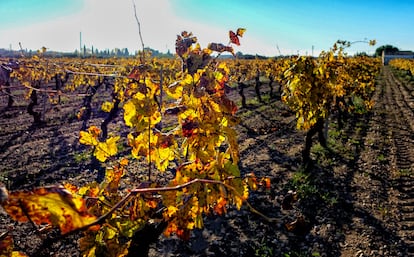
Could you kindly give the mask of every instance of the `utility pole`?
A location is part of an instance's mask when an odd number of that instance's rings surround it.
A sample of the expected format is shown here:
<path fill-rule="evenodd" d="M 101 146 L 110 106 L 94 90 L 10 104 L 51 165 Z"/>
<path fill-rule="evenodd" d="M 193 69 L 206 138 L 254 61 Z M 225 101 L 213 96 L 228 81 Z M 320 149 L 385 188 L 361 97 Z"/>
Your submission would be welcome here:
<path fill-rule="evenodd" d="M 78 46 L 80 46 L 79 51 L 79 55 L 81 55 L 82 51 L 82 32 L 80 32 L 79 37 L 80 41 L 80 45 Z"/>
<path fill-rule="evenodd" d="M 281 52 L 278 45 L 276 45 L 277 49 L 279 53 L 279 56 L 282 56 Z"/>

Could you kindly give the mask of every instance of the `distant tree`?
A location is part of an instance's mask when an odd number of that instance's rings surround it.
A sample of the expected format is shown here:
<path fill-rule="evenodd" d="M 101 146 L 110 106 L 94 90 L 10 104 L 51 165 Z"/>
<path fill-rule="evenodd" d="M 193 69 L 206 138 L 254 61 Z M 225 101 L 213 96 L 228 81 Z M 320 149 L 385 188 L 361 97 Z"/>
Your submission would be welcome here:
<path fill-rule="evenodd" d="M 125 56 L 129 56 L 129 53 L 128 48 L 124 48 L 123 51 L 123 55 Z"/>
<path fill-rule="evenodd" d="M 385 51 L 387 53 L 394 53 L 400 50 L 396 47 L 391 45 L 384 45 L 379 47 L 378 47 L 375 52 L 375 56 L 382 56 L 382 52 Z"/>
<path fill-rule="evenodd" d="M 235 54 L 237 58 L 243 58 L 243 53 L 239 51 L 237 52 L 235 53 L 237 54 Z"/>
<path fill-rule="evenodd" d="M 361 57 L 368 57 L 369 55 L 365 52 L 358 52 L 354 54 L 356 55 L 354 56 Z"/>

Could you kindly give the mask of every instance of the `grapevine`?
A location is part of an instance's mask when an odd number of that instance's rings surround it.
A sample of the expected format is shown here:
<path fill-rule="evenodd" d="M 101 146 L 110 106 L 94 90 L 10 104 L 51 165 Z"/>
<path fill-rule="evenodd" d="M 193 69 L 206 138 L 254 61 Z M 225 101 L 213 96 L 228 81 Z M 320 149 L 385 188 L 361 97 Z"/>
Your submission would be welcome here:
<path fill-rule="evenodd" d="M 236 132 L 234 128 L 238 121 L 235 115 L 237 107 L 225 94 L 225 86 L 229 79 L 230 71 L 226 64 L 217 62 L 212 53 L 233 52 L 232 46 L 213 43 L 203 50 L 192 33 L 184 32 L 176 38 L 176 51 L 182 62 L 181 69 L 175 72 L 161 72 L 164 66 L 157 62 L 136 63 L 125 68 L 118 64 L 113 64 L 118 73 L 109 75 L 102 73 L 101 66 L 65 65 L 63 69 L 72 78 L 61 77 L 70 90 L 86 86 L 85 99 L 90 99 L 103 84 L 113 88 L 113 101 L 104 103 L 102 108 L 110 114 L 100 128 L 93 126 L 85 128 L 87 119 L 84 120 L 84 127 L 80 133 L 80 143 L 91 146 L 94 157 L 106 167 L 104 180 L 80 187 L 69 184 L 39 188 L 29 191 L 11 191 L 7 198 L 2 200 L 2 206 L 11 217 L 22 222 L 30 221 L 34 224 L 47 224 L 58 227 L 64 235 L 85 230 L 85 235 L 80 242 L 80 248 L 84 256 L 132 256 L 131 249 L 135 250 L 139 233 L 156 221 L 158 230 L 168 236 L 173 234 L 188 240 L 191 229 L 202 228 L 204 214 L 223 214 L 231 203 L 240 209 L 249 196 L 249 185 L 256 185 L 256 178 L 249 176 L 242 178 L 238 167 L 239 157 Z M 122 177 L 127 174 L 129 165 L 136 160 L 144 160 L 147 166 L 145 179 L 136 181 L 139 187 L 126 191 L 121 189 Z M 130 130 L 126 138 L 103 130 L 117 112 L 122 107 L 124 123 Z M 173 179 L 167 184 L 162 185 L 152 179 L 156 173 L 173 173 Z M 119 155 L 117 142 L 125 138 L 131 150 L 131 157 Z M 38 83 L 51 80 L 47 60 L 45 65 L 38 66 L 47 68 L 39 72 L 43 75 L 29 80 Z M 245 29 L 239 29 L 237 33 L 230 33 L 230 44 L 240 44 L 239 40 Z M 28 69 L 22 69 L 19 74 L 21 81 L 30 76 L 23 73 Z M 269 221 L 274 221 L 256 211 L 247 204 L 253 211 Z M 163 91 L 170 100 L 163 101 Z M 169 124 L 169 129 L 161 125 L 163 121 Z M 55 207 L 49 207 L 52 200 Z M 85 104 L 88 109 L 90 102 Z"/>
<path fill-rule="evenodd" d="M 326 134 L 323 130 L 331 113 L 338 112 L 351 112 L 356 109 L 352 99 L 358 97 L 364 102 L 365 108 L 370 108 L 372 104 L 370 97 L 375 88 L 375 77 L 379 71 L 379 62 L 366 59 L 359 59 L 355 62 L 353 58 L 348 58 L 344 52 L 345 47 L 349 47 L 351 43 L 344 41 L 338 41 L 329 51 L 321 53 L 317 59 L 311 57 L 303 56 L 298 57 L 292 60 L 290 68 L 286 70 L 285 75 L 287 80 L 283 91 L 282 100 L 296 113 L 297 121 L 297 128 L 303 130 L 307 131 L 303 153 L 303 160 L 306 165 L 310 160 L 310 151 L 313 135 L 318 134 L 319 140 L 322 146 L 327 147 L 326 138 Z M 376 42 L 370 40 L 370 44 Z"/>
<path fill-rule="evenodd" d="M 398 68 L 398 69 L 406 71 L 408 74 L 412 76 L 414 73 L 414 64 L 413 60 L 407 59 L 394 59 L 389 62 L 389 64 L 393 67 Z"/>
<path fill-rule="evenodd" d="M 28 110 L 36 123 L 41 123 L 43 114 L 33 108 L 38 105 L 38 93 L 46 94 L 54 104 L 59 104 L 61 95 L 73 95 L 85 97 L 77 116 L 82 122 L 78 141 L 90 148 L 94 166 L 102 171 L 95 182 L 80 186 L 68 184 L 8 192 L 4 185 L 0 185 L 0 203 L 12 218 L 21 222 L 29 222 L 41 232 L 57 227 L 64 236 L 82 231 L 79 247 L 84 256 L 132 256 L 138 252 L 147 252 L 150 240 L 156 240 L 161 232 L 166 236 L 176 235 L 187 241 L 193 229 L 202 228 L 204 216 L 214 214 L 223 215 L 232 204 L 238 209 L 244 205 L 270 223 L 277 221 L 255 210 L 247 201 L 250 191 L 263 182 L 269 188 L 270 179 L 258 180 L 252 173 L 243 177 L 239 169 L 239 152 L 235 127 L 238 123 L 236 104 L 227 97 L 225 89 L 230 82 L 236 82 L 242 99 L 242 106 L 246 108 L 246 98 L 243 91 L 250 84 L 254 85 L 257 99 L 263 104 L 260 88 L 264 75 L 269 81 L 269 95 L 273 95 L 273 82 L 279 83 L 279 92 L 283 89 L 282 99 L 297 115 L 297 129 L 307 130 L 303 159 L 307 164 L 313 135 L 318 134 L 321 144 L 327 148 L 326 137 L 322 130 L 331 115 L 337 115 L 339 124 L 348 114 L 368 110 L 372 105 L 371 96 L 375 88 L 374 79 L 379 70 L 379 60 L 365 57 L 351 58 L 343 50 L 351 44 L 340 40 L 328 51 L 316 58 L 303 56 L 283 59 L 221 61 L 216 57 L 225 51 L 234 55 L 233 45 L 239 45 L 245 29 L 240 28 L 235 32 L 229 31 L 229 44 L 212 43 L 202 49 L 193 33 L 183 31 L 176 39 L 176 60 L 151 59 L 150 53 L 142 51 L 139 59 L 47 59 L 41 51 L 31 58 L 22 58 L 18 66 L 14 66 L 2 82 L 8 95 L 12 97 L 10 79 L 16 79 L 27 90 Z M 108 100 L 98 103 L 102 111 L 107 113 L 99 125 L 91 124 L 93 102 L 100 93 L 109 93 Z M 22 254 L 13 251 L 13 238 L 6 233 L 0 235 L 1 249 L 7 248 L 7 255 Z M 111 130 L 108 125 L 120 115 L 126 131 Z M 165 183 L 157 179 L 162 176 L 170 178 Z M 128 151 L 120 151 L 121 146 L 126 147 Z"/>

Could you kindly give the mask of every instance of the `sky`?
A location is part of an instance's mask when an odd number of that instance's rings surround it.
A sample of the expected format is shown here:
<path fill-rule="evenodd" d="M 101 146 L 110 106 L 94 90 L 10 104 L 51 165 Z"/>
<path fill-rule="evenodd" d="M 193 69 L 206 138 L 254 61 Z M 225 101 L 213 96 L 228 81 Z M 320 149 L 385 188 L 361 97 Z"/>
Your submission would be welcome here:
<path fill-rule="evenodd" d="M 402 50 L 414 50 L 413 16 L 414 1 L 406 0 L 348 0 L 344 1 L 334 0 L 156 0 L 0 0 L 0 48 L 19 50 L 19 41 L 24 49 L 38 50 L 44 46 L 49 50 L 57 51 L 72 52 L 80 48 L 80 33 L 82 45 L 99 50 L 119 48 L 128 48 L 130 54 L 141 48 L 138 27 L 134 14 L 133 4 L 135 1 L 137 16 L 140 22 L 144 45 L 163 52 L 174 52 L 176 36 L 184 30 L 191 32 L 197 37 L 202 47 L 206 47 L 208 43 L 212 42 L 228 44 L 228 30 L 235 30 L 240 27 L 247 29 L 240 41 L 241 46 L 234 46 L 235 52 L 239 51 L 245 54 L 256 54 L 269 56 L 298 54 L 305 55 L 317 55 L 323 50 L 328 50 L 338 39 L 356 42 L 346 51 L 351 54 L 358 52 L 374 53 L 377 47 L 387 44 L 393 45 Z M 365 41 L 375 39 L 378 43 L 373 48 L 360 41 Z"/>

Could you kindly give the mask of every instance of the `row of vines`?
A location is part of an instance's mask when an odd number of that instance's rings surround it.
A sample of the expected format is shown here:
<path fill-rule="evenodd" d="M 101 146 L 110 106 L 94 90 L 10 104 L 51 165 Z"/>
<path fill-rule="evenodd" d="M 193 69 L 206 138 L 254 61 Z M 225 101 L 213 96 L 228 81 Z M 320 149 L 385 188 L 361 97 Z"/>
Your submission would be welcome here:
<path fill-rule="evenodd" d="M 414 73 L 414 61 L 411 59 L 392 59 L 389 64 L 393 67 L 407 72 L 408 74 L 408 75 L 412 76 Z"/>
<path fill-rule="evenodd" d="M 83 236 L 79 243 L 83 256 L 132 256 L 142 250 L 137 234 L 150 226 L 166 236 L 174 234 L 183 239 L 189 239 L 191 230 L 203 227 L 204 215 L 225 213 L 230 204 L 240 209 L 244 205 L 271 225 L 278 221 L 257 211 L 248 203 L 249 191 L 261 187 L 270 188 L 270 178 L 258 178 L 253 174 L 241 174 L 239 167 L 239 156 L 236 126 L 238 105 L 225 94 L 229 88 L 237 89 L 241 98 L 241 108 L 246 107 L 245 87 L 254 86 L 259 102 L 263 102 L 260 91 L 262 84 L 268 84 L 271 96 L 276 85 L 282 96 L 281 100 L 287 104 L 296 115 L 298 129 L 307 131 L 303 156 L 304 164 L 311 162 L 309 154 L 313 135 L 317 134 L 322 145 L 327 146 L 323 130 L 332 114 L 342 121 L 350 113 L 369 109 L 372 105 L 371 96 L 375 89 L 375 78 L 380 68 L 379 60 L 366 57 L 348 57 L 345 52 L 350 42 L 339 41 L 328 51 L 324 52 L 317 58 L 302 56 L 263 60 L 222 60 L 217 57 L 224 52 L 233 53 L 233 45 L 239 45 L 245 29 L 229 32 L 229 44 L 210 43 L 205 49 L 201 47 L 192 33 L 182 32 L 176 39 L 176 59 L 155 59 L 143 51 L 137 59 L 81 59 L 47 58 L 42 50 L 35 56 L 3 61 L 0 85 L 3 93 L 8 96 L 8 107 L 13 106 L 13 88 L 26 88 L 27 110 L 36 125 L 43 122 L 42 113 L 33 108 L 39 104 L 38 93 L 46 94 L 51 103 L 59 105 L 62 96 L 82 96 L 83 104 L 77 111 L 77 118 L 83 121 L 79 136 L 80 143 L 90 147 L 93 160 L 103 171 L 102 177 L 95 182 L 81 186 L 68 184 L 24 190 L 9 191 L 1 184 L 0 203 L 11 218 L 20 222 L 30 222 L 39 229 L 50 227 L 58 228 L 63 235 L 81 232 Z M 111 100 L 103 102 L 101 108 L 108 114 L 100 126 L 90 125 L 93 98 L 102 86 L 110 91 Z M 141 171 L 145 178 L 135 182 L 137 187 L 125 188 L 122 184 L 131 163 L 139 161 L 145 164 Z M 13 238 L 6 232 L 0 236 L 0 256 L 25 256 L 13 249 Z M 109 130 L 108 126 L 121 112 L 127 134 Z M 171 173 L 171 179 L 165 184 L 157 180 L 157 173 Z M 126 142 L 130 148 L 127 153 L 118 151 L 120 142 Z"/>

